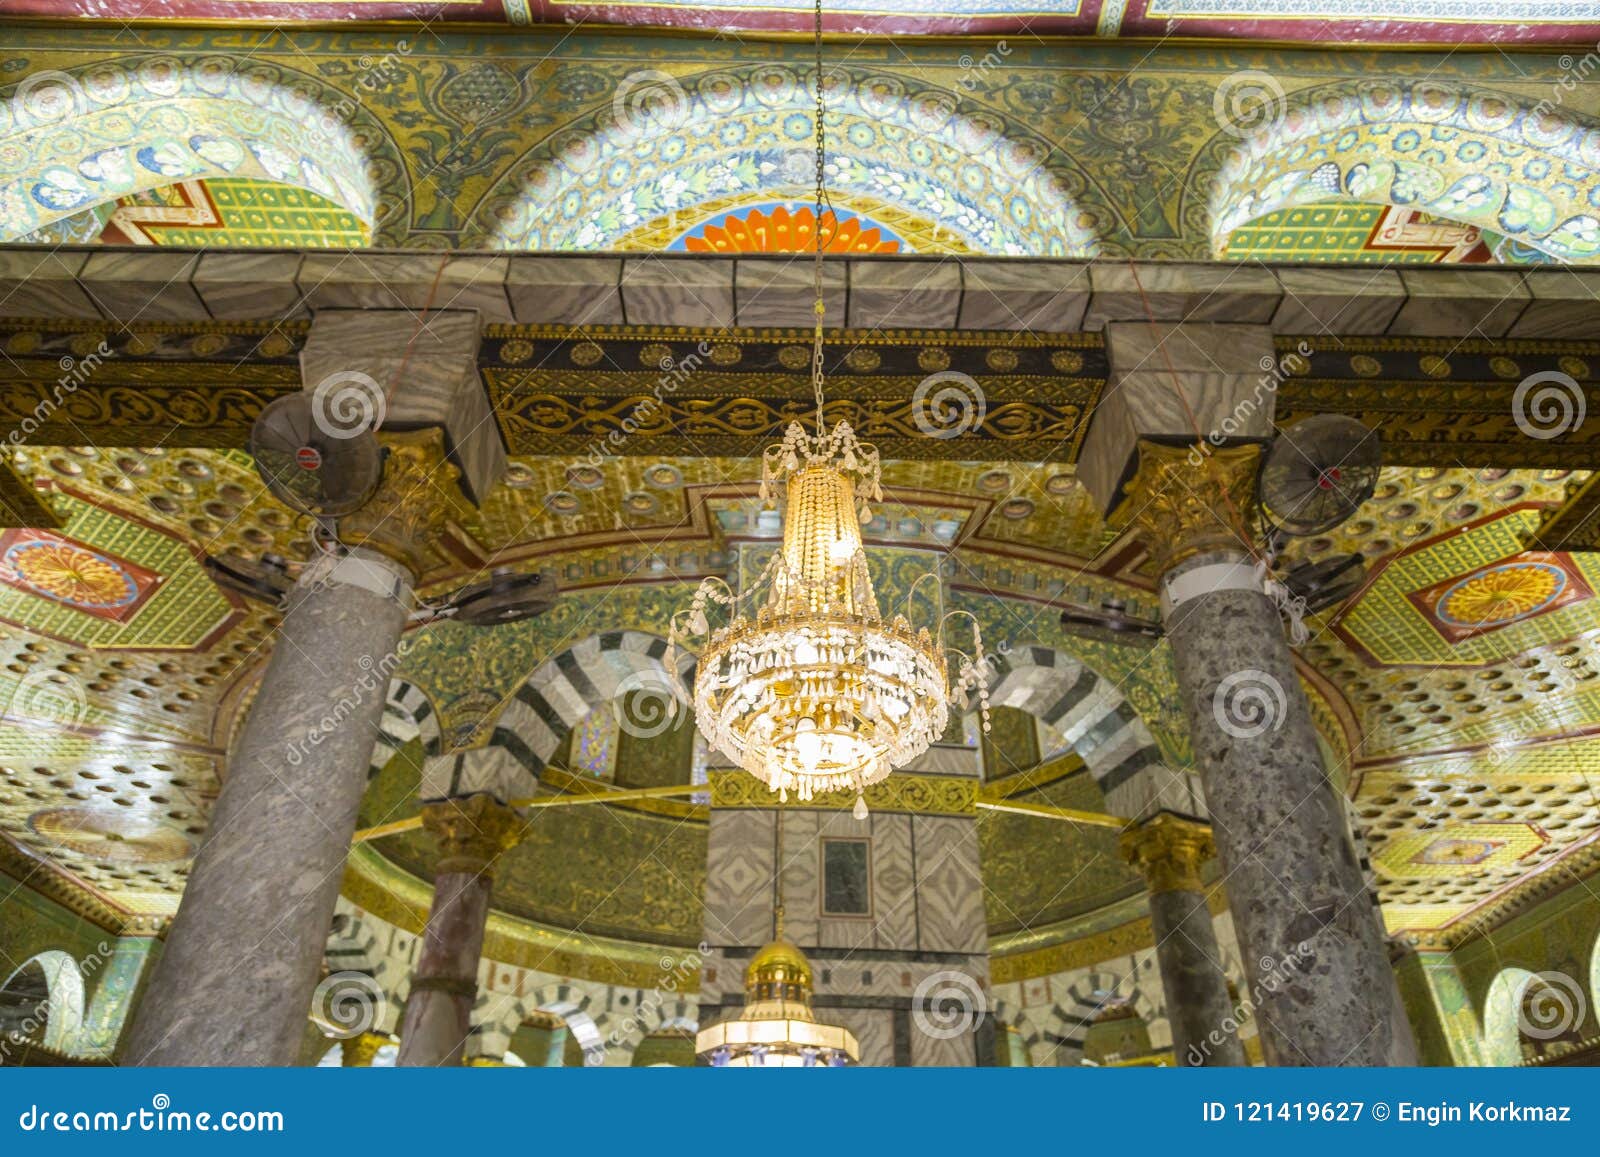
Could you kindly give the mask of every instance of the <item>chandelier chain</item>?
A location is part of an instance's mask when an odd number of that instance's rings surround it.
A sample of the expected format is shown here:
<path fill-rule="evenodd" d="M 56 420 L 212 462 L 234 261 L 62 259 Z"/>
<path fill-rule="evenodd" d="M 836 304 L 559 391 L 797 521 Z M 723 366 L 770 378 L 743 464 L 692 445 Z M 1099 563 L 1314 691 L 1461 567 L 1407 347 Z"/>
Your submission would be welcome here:
<path fill-rule="evenodd" d="M 825 175 L 825 157 L 823 43 L 823 15 L 822 0 L 815 0 L 815 35 L 814 39 L 816 79 L 815 139 L 814 274 L 814 305 L 815 321 L 812 372 L 818 436 L 824 431 L 823 327 L 825 308 L 823 281 L 823 228 L 826 193 L 824 185 Z"/>

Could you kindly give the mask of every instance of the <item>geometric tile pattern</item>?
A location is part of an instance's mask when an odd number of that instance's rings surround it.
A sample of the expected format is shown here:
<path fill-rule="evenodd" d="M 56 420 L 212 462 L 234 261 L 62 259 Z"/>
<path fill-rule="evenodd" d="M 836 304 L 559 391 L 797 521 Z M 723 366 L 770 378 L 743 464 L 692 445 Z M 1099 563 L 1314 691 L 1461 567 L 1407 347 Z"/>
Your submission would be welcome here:
<path fill-rule="evenodd" d="M 1580 574 L 1571 555 L 1527 551 L 1503 562 L 1408 593 L 1409 597 L 1447 640 L 1453 643 L 1470 636 L 1502 629 L 1510 625 L 1592 597 L 1593 593 Z"/>
<path fill-rule="evenodd" d="M 0 583 L 52 600 L 94 616 L 119 623 L 126 622 L 152 594 L 161 577 L 126 560 L 112 557 L 47 531 L 10 529 L 0 534 Z"/>
<path fill-rule="evenodd" d="M 1430 539 L 1388 562 L 1339 622 L 1338 631 L 1383 664 L 1477 665 L 1515 656 L 1536 646 L 1560 643 L 1590 628 L 1595 615 L 1586 603 L 1600 578 L 1600 555 L 1556 555 L 1523 552 L 1524 536 L 1538 523 L 1537 511 L 1523 509 L 1483 521 L 1463 531 Z"/>
<path fill-rule="evenodd" d="M 1533 870 L 1549 866 L 1555 859 L 1593 837 L 1600 824 L 1600 798 L 1593 785 L 1591 770 L 1600 756 L 1600 736 L 1551 740 L 1526 746 L 1420 759 L 1364 772 L 1354 803 L 1369 845 L 1389 928 L 1425 931 L 1442 926 Z"/>
<path fill-rule="evenodd" d="M 222 178 L 205 181 L 187 181 L 120 199 L 100 240 L 120 244 L 135 243 L 212 248 L 253 247 L 359 248 L 367 244 L 369 230 L 351 213 L 310 190 L 267 180 L 240 178 Z"/>
<path fill-rule="evenodd" d="M 1332 201 L 1283 209 L 1261 216 L 1235 230 L 1227 241 L 1224 257 L 1230 260 L 1283 260 L 1359 262 L 1389 265 L 1462 261 L 1479 243 L 1479 230 L 1449 222 L 1409 221 L 1412 211 L 1390 206 Z"/>
<path fill-rule="evenodd" d="M 221 595 L 187 545 L 159 529 L 63 495 L 54 498 L 55 507 L 65 516 L 65 536 L 13 531 L 6 536 L 0 588 L 0 619 L 81 645 L 126 648 L 184 648 L 198 645 L 233 615 L 233 606 Z"/>

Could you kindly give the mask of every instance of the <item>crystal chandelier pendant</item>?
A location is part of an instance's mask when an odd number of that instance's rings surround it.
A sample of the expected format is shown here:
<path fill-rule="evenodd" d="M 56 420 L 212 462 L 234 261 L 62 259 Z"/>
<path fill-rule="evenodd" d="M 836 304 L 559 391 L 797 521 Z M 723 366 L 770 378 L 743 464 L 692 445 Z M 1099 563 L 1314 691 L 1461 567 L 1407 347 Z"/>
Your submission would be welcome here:
<path fill-rule="evenodd" d="M 859 525 L 868 515 L 867 501 L 881 498 L 879 455 L 841 421 L 828 434 L 808 435 L 797 422 L 764 454 L 761 495 L 770 502 L 781 485 L 787 496 L 782 545 L 745 595 L 737 597 L 720 579 L 705 579 L 687 611 L 674 618 L 673 645 L 704 635 L 693 693 L 696 722 L 708 743 L 786 799 L 792 791 L 803 801 L 825 792 L 849 789 L 857 793 L 856 816 L 865 817 L 864 790 L 915 759 L 946 731 L 950 707 L 975 690 L 988 727 L 981 638 L 973 621 L 973 655 L 945 647 L 944 627 L 958 612 L 942 617 L 934 628 L 913 626 L 903 615 L 883 618 L 870 577 Z M 708 610 L 725 607 L 730 621 L 711 630 Z M 952 682 L 947 651 L 957 657 L 957 675 Z"/>

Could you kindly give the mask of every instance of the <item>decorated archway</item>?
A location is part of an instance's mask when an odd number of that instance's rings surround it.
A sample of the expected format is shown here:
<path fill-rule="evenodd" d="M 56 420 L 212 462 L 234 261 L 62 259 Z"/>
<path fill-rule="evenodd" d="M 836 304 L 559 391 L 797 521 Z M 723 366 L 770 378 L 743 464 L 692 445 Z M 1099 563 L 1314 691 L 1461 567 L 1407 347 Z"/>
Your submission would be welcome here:
<path fill-rule="evenodd" d="M 1021 709 L 1056 729 L 1087 766 L 1114 813 L 1133 817 L 1160 807 L 1200 816 L 1206 814 L 1195 777 L 1167 768 L 1147 726 L 1114 683 L 1066 653 L 1042 645 L 1016 648 L 997 658 L 989 684 L 990 704 Z"/>
<path fill-rule="evenodd" d="M 60 1055 L 71 1055 L 77 1046 L 85 1011 L 84 979 L 75 959 L 65 951 L 49 950 L 31 957 L 14 970 L 0 987 L 0 1013 L 4 1018 L 3 1038 L 33 1041 Z"/>
<path fill-rule="evenodd" d="M 406 196 L 400 155 L 382 129 L 357 103 L 317 79 L 273 65 L 225 55 L 174 55 L 102 62 L 84 70 L 34 72 L 12 87 L 0 105 L 0 240 L 14 240 L 137 193 L 195 179 L 254 178 L 309 189 L 371 225 L 376 240 L 403 234 Z"/>
<path fill-rule="evenodd" d="M 683 77 L 648 69 L 627 76 L 610 104 L 561 130 L 525 157 L 482 203 L 471 235 L 495 249 L 595 250 L 685 248 L 710 227 L 728 232 L 730 214 L 741 227 L 755 211 L 768 220 L 781 208 L 803 215 L 814 184 L 815 83 L 802 69 L 773 64 L 739 66 Z M 840 67 L 827 76 L 829 182 L 841 226 L 901 242 L 906 250 L 1088 257 L 1097 252 L 1097 224 L 1069 189 L 1085 185 L 1065 155 L 1029 130 L 948 92 L 896 76 Z"/>
<path fill-rule="evenodd" d="M 1223 254 L 1230 234 L 1247 223 L 1288 207 L 1336 200 L 1409 207 L 1431 216 L 1474 225 L 1563 262 L 1590 262 L 1600 258 L 1600 125 L 1549 105 L 1532 105 L 1511 95 L 1452 82 L 1383 80 L 1320 86 L 1286 96 L 1269 76 L 1258 81 L 1256 112 L 1221 130 L 1199 160 L 1197 188 L 1211 188 L 1205 223 L 1214 255 Z"/>

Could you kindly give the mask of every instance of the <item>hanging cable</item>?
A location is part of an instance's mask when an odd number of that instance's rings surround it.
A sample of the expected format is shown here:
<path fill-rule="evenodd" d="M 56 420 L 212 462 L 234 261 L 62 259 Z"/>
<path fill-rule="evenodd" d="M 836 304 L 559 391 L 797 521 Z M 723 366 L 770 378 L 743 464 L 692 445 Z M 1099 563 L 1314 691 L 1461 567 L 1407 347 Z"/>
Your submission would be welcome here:
<path fill-rule="evenodd" d="M 814 41 L 816 77 L 815 137 L 814 265 L 814 305 L 815 321 L 812 372 L 818 438 L 825 434 L 824 411 L 823 333 L 825 306 L 823 282 L 823 229 L 826 194 L 824 185 L 825 159 L 823 44 L 822 0 L 815 0 L 815 36 Z"/>

